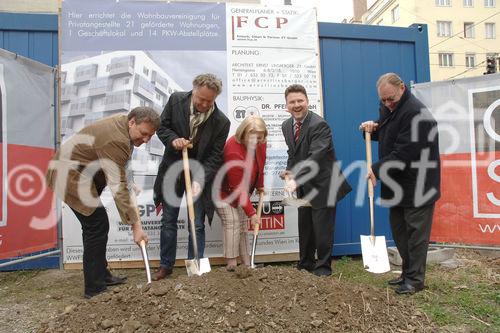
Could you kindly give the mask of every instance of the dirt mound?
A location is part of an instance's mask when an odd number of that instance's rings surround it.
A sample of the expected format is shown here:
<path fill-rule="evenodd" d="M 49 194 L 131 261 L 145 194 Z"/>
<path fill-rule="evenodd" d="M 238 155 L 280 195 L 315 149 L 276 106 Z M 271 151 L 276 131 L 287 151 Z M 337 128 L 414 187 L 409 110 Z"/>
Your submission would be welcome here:
<path fill-rule="evenodd" d="M 200 277 L 181 276 L 156 282 L 151 285 L 123 285 L 90 300 L 67 306 L 64 312 L 42 325 L 38 332 L 238 332 L 427 332 L 432 332 L 434 327 L 425 315 L 411 306 L 404 299 L 394 296 L 392 290 L 386 291 L 363 285 L 355 284 L 336 278 L 317 277 L 307 272 L 288 267 L 267 267 L 251 270 L 239 267 L 235 272 L 228 272 L 223 268 L 217 268 L 213 271 Z"/>

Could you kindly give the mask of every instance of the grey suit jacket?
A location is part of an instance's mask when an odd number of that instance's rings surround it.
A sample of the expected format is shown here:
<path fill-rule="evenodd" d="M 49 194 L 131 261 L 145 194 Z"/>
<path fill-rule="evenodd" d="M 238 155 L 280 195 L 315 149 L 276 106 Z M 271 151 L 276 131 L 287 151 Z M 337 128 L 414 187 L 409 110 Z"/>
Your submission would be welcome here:
<path fill-rule="evenodd" d="M 299 197 L 311 196 L 310 201 L 313 208 L 317 208 L 332 207 L 347 194 L 351 191 L 351 188 L 341 171 L 337 162 L 333 145 L 331 129 L 323 118 L 310 111 L 307 115 L 302 124 L 299 138 L 296 143 L 294 139 L 293 118 L 286 119 L 282 125 L 282 130 L 288 149 L 288 153 L 287 170 L 291 170 L 298 185 L 297 193 Z M 308 180 L 301 180 L 303 176 L 312 171 L 314 167 L 309 166 L 306 164 L 313 164 L 317 166 L 318 170 L 315 176 Z M 313 195 L 314 191 L 318 194 Z"/>

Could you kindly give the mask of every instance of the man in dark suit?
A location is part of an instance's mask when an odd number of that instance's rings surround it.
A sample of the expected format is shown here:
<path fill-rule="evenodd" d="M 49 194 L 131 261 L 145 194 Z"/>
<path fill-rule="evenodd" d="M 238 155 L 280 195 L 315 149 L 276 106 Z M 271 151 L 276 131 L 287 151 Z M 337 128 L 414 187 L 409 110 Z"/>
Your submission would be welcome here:
<path fill-rule="evenodd" d="M 288 149 L 287 170 L 282 173 L 282 178 L 285 178 L 285 190 L 291 192 L 296 190 L 298 198 L 304 198 L 310 201 L 312 207 L 302 207 L 298 209 L 299 249 L 300 257 L 297 269 L 305 269 L 319 276 L 332 275 L 331 258 L 335 221 L 336 203 L 352 190 L 337 164 L 332 139 L 332 132 L 325 120 L 316 114 L 308 110 L 308 99 L 306 91 L 302 85 L 295 84 L 288 87 L 285 91 L 286 106 L 291 117 L 282 123 L 282 130 Z"/>
<path fill-rule="evenodd" d="M 386 205 L 390 207 L 390 224 L 395 243 L 402 258 L 402 276 L 389 281 L 390 285 L 397 286 L 396 294 L 412 294 L 424 288 L 426 261 L 435 202 L 440 198 L 440 159 L 437 123 L 423 103 L 413 96 L 399 76 L 393 73 L 386 73 L 377 80 L 377 88 L 380 100 L 378 121 L 365 121 L 360 126 L 360 130 L 372 133 L 372 138 L 379 141 L 379 159 L 368 172 L 368 176 L 375 186 L 377 179 L 381 180 L 381 196 Z"/>
<path fill-rule="evenodd" d="M 177 225 L 180 203 L 185 187 L 181 164 L 176 162 L 182 161 L 182 148 L 191 143 L 193 147 L 189 151 L 190 165 L 193 179 L 192 184 L 193 195 L 195 199 L 194 207 L 195 211 L 195 227 L 200 258 L 204 256 L 205 234 L 205 215 L 211 222 L 214 212 L 214 207 L 211 197 L 211 186 L 214 178 L 223 161 L 223 150 L 230 128 L 230 121 L 215 104 L 215 100 L 222 90 L 222 81 L 212 74 L 200 74 L 193 80 L 193 90 L 188 92 L 176 92 L 172 94 L 161 116 L 161 125 L 156 134 L 165 146 L 163 158 L 160 164 L 154 187 L 154 201 L 157 206 L 161 204 L 163 208 L 162 222 L 160 238 L 160 267 L 153 277 L 154 280 L 160 280 L 171 274 L 176 257 L 177 237 Z M 188 258 L 192 260 L 194 256 L 190 234 L 188 248 Z"/>

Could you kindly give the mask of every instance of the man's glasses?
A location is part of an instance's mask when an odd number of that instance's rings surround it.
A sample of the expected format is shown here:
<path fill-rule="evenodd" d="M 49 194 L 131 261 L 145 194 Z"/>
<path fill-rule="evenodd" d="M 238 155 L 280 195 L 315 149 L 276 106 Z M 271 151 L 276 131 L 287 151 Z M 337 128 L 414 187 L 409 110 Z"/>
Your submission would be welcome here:
<path fill-rule="evenodd" d="M 380 101 L 384 104 L 388 102 L 389 103 L 395 102 L 397 98 L 396 95 L 394 95 L 392 96 L 384 99 L 380 99 Z"/>

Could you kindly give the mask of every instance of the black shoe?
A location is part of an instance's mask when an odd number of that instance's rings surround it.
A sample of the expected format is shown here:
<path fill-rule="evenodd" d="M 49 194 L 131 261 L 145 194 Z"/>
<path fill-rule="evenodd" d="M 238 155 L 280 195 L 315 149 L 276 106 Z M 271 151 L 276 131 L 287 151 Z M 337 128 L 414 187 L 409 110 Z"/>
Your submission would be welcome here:
<path fill-rule="evenodd" d="M 321 269 L 315 269 L 312 273 L 317 276 L 319 277 L 326 276 L 331 276 L 333 271 L 322 268 L 319 268 Z"/>
<path fill-rule="evenodd" d="M 413 285 L 406 283 L 404 283 L 400 285 L 395 291 L 398 294 L 409 294 L 411 295 L 424 289 L 424 286 L 422 285 Z"/>
<path fill-rule="evenodd" d="M 126 276 L 122 277 L 114 276 L 108 276 L 105 278 L 105 282 L 106 286 L 111 286 L 118 285 L 126 283 L 127 278 Z"/>
<path fill-rule="evenodd" d="M 404 278 L 402 275 L 394 279 L 389 280 L 388 283 L 390 285 L 397 286 L 395 285 L 400 285 L 404 284 Z"/>
<path fill-rule="evenodd" d="M 93 297 L 103 293 L 107 291 L 107 288 L 105 287 L 99 290 L 93 291 L 85 291 L 84 296 L 84 298 L 89 299 Z"/>
<path fill-rule="evenodd" d="M 297 264 L 296 268 L 299 270 L 305 270 L 309 272 L 312 272 L 314 269 L 314 264 L 311 268 L 311 266 L 309 266 L 298 264 Z"/>

